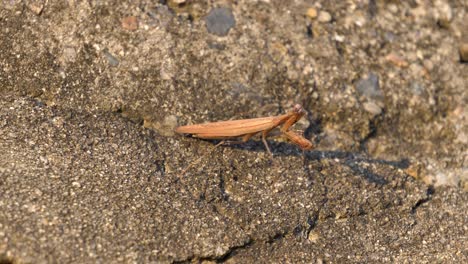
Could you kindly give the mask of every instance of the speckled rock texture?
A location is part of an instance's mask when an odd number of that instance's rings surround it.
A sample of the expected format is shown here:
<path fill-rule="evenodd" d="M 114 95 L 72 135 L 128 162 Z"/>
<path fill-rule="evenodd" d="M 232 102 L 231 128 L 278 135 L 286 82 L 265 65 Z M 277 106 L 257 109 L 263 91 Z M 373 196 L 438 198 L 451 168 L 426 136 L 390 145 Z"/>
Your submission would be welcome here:
<path fill-rule="evenodd" d="M 468 65 L 464 59 L 468 36 L 466 1 L 385 1 L 375 0 L 357 1 L 179 1 L 12 1 L 0 3 L 0 263 L 302 263 L 415 263 L 468 263 L 468 194 L 468 126 L 467 117 Z M 214 147 L 217 141 L 201 140 L 174 134 L 175 126 L 201 122 L 280 115 L 297 102 L 309 113 L 294 127 L 315 144 L 314 150 L 303 152 L 280 136 L 267 139 L 275 157 L 271 160 L 261 141 L 256 138 L 247 143 Z"/>

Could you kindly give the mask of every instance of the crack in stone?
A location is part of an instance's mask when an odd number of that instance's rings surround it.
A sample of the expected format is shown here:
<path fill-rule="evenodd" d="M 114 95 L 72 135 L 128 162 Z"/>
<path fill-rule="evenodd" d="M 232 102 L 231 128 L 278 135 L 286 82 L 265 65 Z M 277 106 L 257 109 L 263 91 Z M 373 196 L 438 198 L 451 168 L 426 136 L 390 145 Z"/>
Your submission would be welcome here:
<path fill-rule="evenodd" d="M 237 251 L 244 249 L 249 247 L 255 243 L 250 237 L 246 242 L 240 245 L 230 247 L 223 255 L 216 256 L 218 255 L 200 257 L 193 255 L 185 259 L 172 261 L 172 263 L 190 263 L 197 262 L 211 261 L 219 263 L 225 262 L 226 261 L 233 256 L 234 256 Z"/>

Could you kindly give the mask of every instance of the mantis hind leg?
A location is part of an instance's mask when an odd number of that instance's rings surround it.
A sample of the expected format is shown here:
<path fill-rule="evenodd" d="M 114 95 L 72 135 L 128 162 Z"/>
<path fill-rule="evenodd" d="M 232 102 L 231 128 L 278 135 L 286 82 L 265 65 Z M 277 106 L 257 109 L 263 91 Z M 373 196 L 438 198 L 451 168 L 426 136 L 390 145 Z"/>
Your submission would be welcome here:
<path fill-rule="evenodd" d="M 264 130 L 262 133 L 262 142 L 264 143 L 265 147 L 271 158 L 273 158 L 273 155 L 266 140 L 266 137 L 268 134 L 272 129 L 267 129 L 269 130 Z"/>
<path fill-rule="evenodd" d="M 225 141 L 225 144 L 236 144 L 243 143 L 247 142 L 250 138 L 257 134 L 259 132 L 254 132 L 256 133 L 251 133 L 243 135 L 241 140 L 235 141 Z M 273 157 L 273 155 L 266 140 L 266 137 L 268 134 L 272 129 L 270 129 L 262 131 L 262 141 L 265 146 L 266 149 L 270 156 Z"/>

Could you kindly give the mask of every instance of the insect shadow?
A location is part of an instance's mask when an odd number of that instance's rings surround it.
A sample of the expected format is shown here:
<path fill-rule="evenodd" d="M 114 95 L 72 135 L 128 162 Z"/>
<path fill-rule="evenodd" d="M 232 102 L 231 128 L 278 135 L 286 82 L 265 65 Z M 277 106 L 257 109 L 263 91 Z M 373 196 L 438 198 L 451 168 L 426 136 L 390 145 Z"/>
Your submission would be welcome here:
<path fill-rule="evenodd" d="M 384 177 L 362 166 L 361 163 L 376 164 L 384 165 L 399 169 L 404 169 L 408 168 L 410 164 L 408 159 L 402 159 L 398 161 L 392 161 L 388 160 L 371 158 L 361 153 L 341 151 L 325 151 L 311 150 L 303 152 L 296 146 L 283 142 L 275 142 L 269 141 L 269 145 L 271 146 L 275 157 L 284 156 L 303 156 L 305 161 L 312 161 L 314 160 L 319 161 L 325 159 L 337 159 L 341 161 L 343 165 L 347 166 L 358 175 L 362 176 L 365 180 L 378 185 L 385 185 L 389 183 Z M 241 144 L 237 144 L 225 143 L 222 147 L 232 148 L 260 152 L 264 152 L 265 148 L 261 141 L 256 141 L 252 140 Z M 208 142 L 214 142 L 212 141 L 205 140 Z"/>

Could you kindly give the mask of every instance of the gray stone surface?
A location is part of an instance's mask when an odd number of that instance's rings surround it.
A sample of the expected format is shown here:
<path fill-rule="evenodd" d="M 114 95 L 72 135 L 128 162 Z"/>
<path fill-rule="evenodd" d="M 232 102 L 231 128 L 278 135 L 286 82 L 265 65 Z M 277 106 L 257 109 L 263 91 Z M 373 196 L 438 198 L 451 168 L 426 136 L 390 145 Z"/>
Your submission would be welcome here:
<path fill-rule="evenodd" d="M 467 263 L 467 142 L 466 102 L 467 64 L 460 62 L 459 46 L 467 34 L 466 7 L 462 1 L 420 1 L 413 3 L 402 1 L 319 1 L 312 4 L 306 1 L 240 1 L 226 5 L 236 17 L 236 25 L 222 38 L 207 32 L 205 18 L 216 6 L 204 1 L 167 1 L 167 5 L 145 0 L 129 2 L 101 1 L 40 1 L 35 4 L 9 0 L 0 5 L 0 263 L 211 262 L 249 263 L 258 262 L 428 262 Z M 213 150 L 214 143 L 175 135 L 171 131 L 178 124 L 274 115 L 286 112 L 295 103 L 301 103 L 310 114 L 297 125 L 317 147 L 305 154 L 281 138 L 268 139 L 276 158 L 271 162 L 260 140 L 241 145 L 222 146 Z M 367 96 L 360 80 L 368 80 L 370 74 L 379 78 L 365 87 L 378 90 L 378 97 Z M 319 21 L 305 15 L 311 7 L 332 19 Z M 137 28 L 125 29 L 121 22 L 124 17 L 137 17 Z M 181 175 L 190 163 L 197 164 Z"/>
<path fill-rule="evenodd" d="M 235 26 L 235 19 L 231 9 L 222 7 L 220 8 L 216 8 L 211 10 L 205 19 L 208 32 L 220 36 L 226 36 L 229 32 L 229 30 Z"/>

